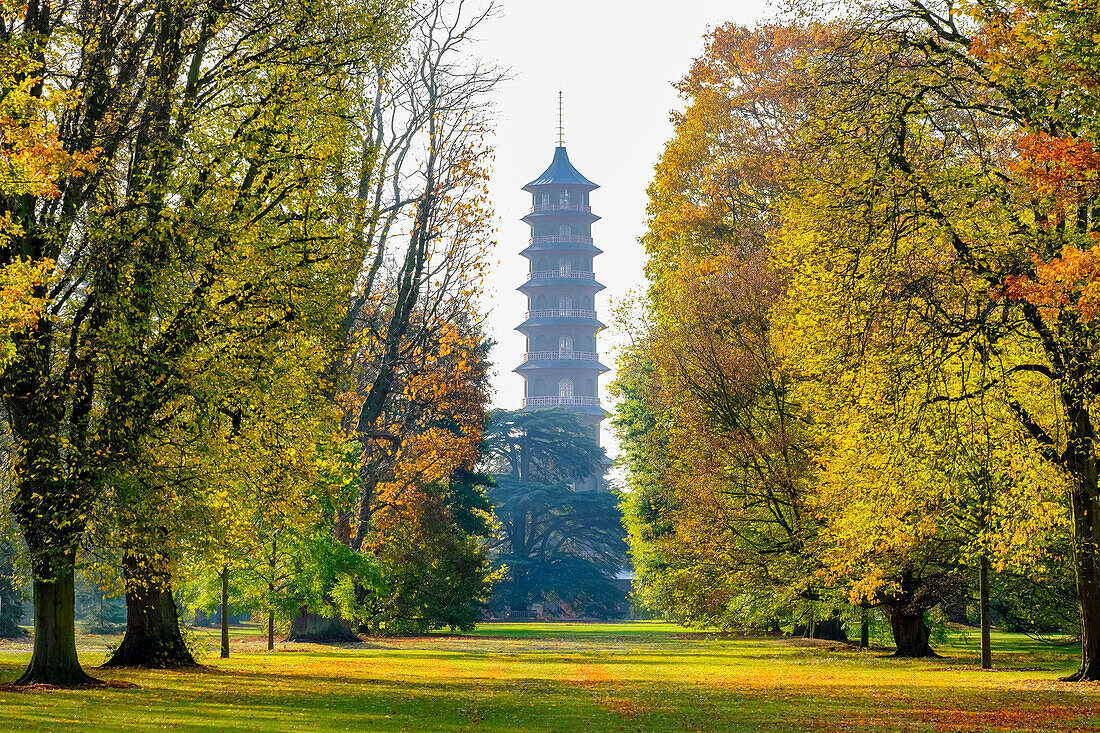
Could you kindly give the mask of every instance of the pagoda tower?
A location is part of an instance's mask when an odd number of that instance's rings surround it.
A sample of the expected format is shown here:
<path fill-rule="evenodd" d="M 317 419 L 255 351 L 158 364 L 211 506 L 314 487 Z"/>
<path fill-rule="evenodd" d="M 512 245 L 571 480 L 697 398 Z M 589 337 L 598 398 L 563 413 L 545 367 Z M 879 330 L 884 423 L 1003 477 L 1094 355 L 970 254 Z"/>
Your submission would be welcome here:
<path fill-rule="evenodd" d="M 550 165 L 541 175 L 522 188 L 533 196 L 530 212 L 521 219 L 530 226 L 531 235 L 527 246 L 520 254 L 530 261 L 526 282 L 517 289 L 527 297 L 528 305 L 524 320 L 516 329 L 526 337 L 526 352 L 523 362 L 515 369 L 525 380 L 524 409 L 564 407 L 577 414 L 599 443 L 599 424 L 607 415 L 600 405 L 597 379 L 607 368 L 598 359 L 596 333 L 605 326 L 597 318 L 594 297 L 605 287 L 595 279 L 592 259 L 602 251 L 593 245 L 591 226 L 600 218 L 591 212 L 589 194 L 599 186 L 588 180 L 572 166 L 559 134 L 559 142 Z"/>

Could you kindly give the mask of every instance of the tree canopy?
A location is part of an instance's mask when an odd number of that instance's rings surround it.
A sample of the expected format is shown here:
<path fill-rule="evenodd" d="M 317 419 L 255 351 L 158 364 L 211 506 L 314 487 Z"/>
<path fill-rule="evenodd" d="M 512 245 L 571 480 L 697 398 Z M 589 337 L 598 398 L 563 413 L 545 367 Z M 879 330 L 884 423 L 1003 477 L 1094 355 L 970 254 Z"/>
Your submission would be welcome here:
<path fill-rule="evenodd" d="M 490 544 L 493 560 L 506 574 L 495 591 L 494 607 L 524 617 L 529 605 L 544 601 L 564 604 L 574 616 L 606 617 L 617 614 L 625 596 L 614 586 L 614 576 L 625 564 L 625 545 L 616 496 L 601 485 L 592 489 L 591 479 L 602 477 L 604 452 L 574 414 L 561 408 L 524 411 L 493 411 L 485 436 L 494 483 L 488 491 L 500 525 Z"/>
<path fill-rule="evenodd" d="M 687 101 L 650 188 L 648 332 L 626 353 L 618 385 L 630 409 L 619 419 L 635 490 L 627 505 L 646 598 L 680 615 L 744 623 L 808 601 L 882 606 L 891 620 L 899 654 L 931 654 L 923 613 L 964 589 L 974 567 L 1048 584 L 1072 533 L 1084 653 L 1080 679 L 1095 679 L 1097 605 L 1093 545 L 1095 506 L 1091 410 L 1094 402 L 1090 255 L 1094 225 L 1093 95 L 1085 91 L 1093 60 L 1079 54 L 1096 18 L 1078 9 L 1030 2 L 942 4 L 900 0 L 877 8 L 851 8 L 846 15 L 747 29 L 717 28 L 680 88 Z M 682 589 L 684 576 L 706 578 L 694 596 Z M 709 544 L 718 527 L 730 539 Z"/>

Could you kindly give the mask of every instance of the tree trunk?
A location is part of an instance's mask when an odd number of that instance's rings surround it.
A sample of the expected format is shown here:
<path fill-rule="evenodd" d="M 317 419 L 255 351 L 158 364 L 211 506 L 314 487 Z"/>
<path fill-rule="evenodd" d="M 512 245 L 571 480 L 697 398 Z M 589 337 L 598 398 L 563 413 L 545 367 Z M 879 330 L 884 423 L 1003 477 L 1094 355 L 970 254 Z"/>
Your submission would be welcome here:
<path fill-rule="evenodd" d="M 148 559 L 127 555 L 123 562 L 124 576 L 126 581 L 127 627 L 121 644 L 103 667 L 131 667 L 172 668 L 198 666 L 182 637 L 177 609 L 171 590 L 171 577 L 166 573 L 153 570 Z"/>
<path fill-rule="evenodd" d="M 273 610 L 270 610 L 268 616 L 267 644 L 267 648 L 270 652 L 274 647 L 274 630 L 275 614 Z"/>
<path fill-rule="evenodd" d="M 919 612 L 887 608 L 888 613 L 895 641 L 896 651 L 892 656 L 897 657 L 915 658 L 934 657 L 938 656 L 929 645 L 931 630 L 925 622 L 925 615 L 923 611 Z"/>
<path fill-rule="evenodd" d="M 292 618 L 287 640 L 295 642 L 328 643 L 353 643 L 362 642 L 361 638 L 352 631 L 347 622 L 338 616 L 327 618 L 310 612 L 303 606 L 297 615 Z"/>
<path fill-rule="evenodd" d="M 47 684 L 62 686 L 93 684 L 99 682 L 84 672 L 78 660 L 75 639 L 75 612 L 74 557 L 67 553 L 52 563 L 48 560 L 34 561 L 34 640 L 32 657 L 27 669 L 17 681 L 17 685 Z"/>
<path fill-rule="evenodd" d="M 1078 460 L 1071 462 L 1077 484 L 1072 493 L 1071 503 L 1073 511 L 1074 533 L 1074 550 L 1078 598 L 1081 615 L 1081 637 L 1082 653 L 1080 670 L 1064 679 L 1068 681 L 1100 681 L 1100 558 L 1097 554 L 1100 537 L 1100 519 L 1096 510 L 1097 482 L 1096 463 L 1092 457 L 1077 455 Z"/>
<path fill-rule="evenodd" d="M 989 593 L 989 576 L 990 564 L 987 556 L 982 555 L 980 562 L 979 584 L 980 606 L 981 640 L 981 665 L 983 669 L 992 669 L 990 632 L 991 628 Z"/>
<path fill-rule="evenodd" d="M 860 640 L 859 647 L 865 649 L 869 647 L 869 609 L 864 606 L 861 610 Z"/>
<path fill-rule="evenodd" d="M 229 645 L 229 629 L 228 598 L 229 572 L 228 567 L 224 567 L 220 573 L 221 579 L 221 649 L 220 654 L 221 658 L 229 658 L 230 654 Z"/>

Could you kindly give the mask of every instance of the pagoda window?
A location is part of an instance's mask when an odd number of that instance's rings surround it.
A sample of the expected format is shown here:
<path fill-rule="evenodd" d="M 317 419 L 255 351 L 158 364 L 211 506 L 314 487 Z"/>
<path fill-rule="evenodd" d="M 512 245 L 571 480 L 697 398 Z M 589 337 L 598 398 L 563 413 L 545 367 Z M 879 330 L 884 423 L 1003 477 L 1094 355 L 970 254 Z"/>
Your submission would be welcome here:
<path fill-rule="evenodd" d="M 550 206 L 550 194 L 545 192 L 542 195 L 542 206 Z"/>
<path fill-rule="evenodd" d="M 569 399 L 573 398 L 574 394 L 574 385 L 572 380 L 568 378 L 565 378 L 559 381 L 558 388 L 560 398 Z"/>
<path fill-rule="evenodd" d="M 559 298 L 559 311 L 566 312 L 573 310 L 573 302 L 571 296 L 566 295 Z"/>
<path fill-rule="evenodd" d="M 571 235 L 571 229 L 570 225 L 561 225 L 559 228 L 559 235 L 563 237 L 567 237 Z"/>
<path fill-rule="evenodd" d="M 559 357 L 566 358 L 571 358 L 573 354 L 573 341 L 572 336 L 564 335 L 559 338 Z"/>
<path fill-rule="evenodd" d="M 559 258 L 559 273 L 561 277 L 570 277 L 572 270 L 572 262 L 567 258 Z"/>

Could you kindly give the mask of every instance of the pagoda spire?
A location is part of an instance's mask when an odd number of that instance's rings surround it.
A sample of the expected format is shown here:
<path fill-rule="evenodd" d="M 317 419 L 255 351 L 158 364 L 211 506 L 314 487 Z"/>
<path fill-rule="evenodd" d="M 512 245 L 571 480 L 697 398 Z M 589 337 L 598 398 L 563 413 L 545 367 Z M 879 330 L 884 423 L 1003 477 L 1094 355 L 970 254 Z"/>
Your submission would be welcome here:
<path fill-rule="evenodd" d="M 557 147 L 564 147 L 564 135 L 563 112 L 563 95 L 562 91 L 559 91 L 558 118 L 558 138 Z"/>

